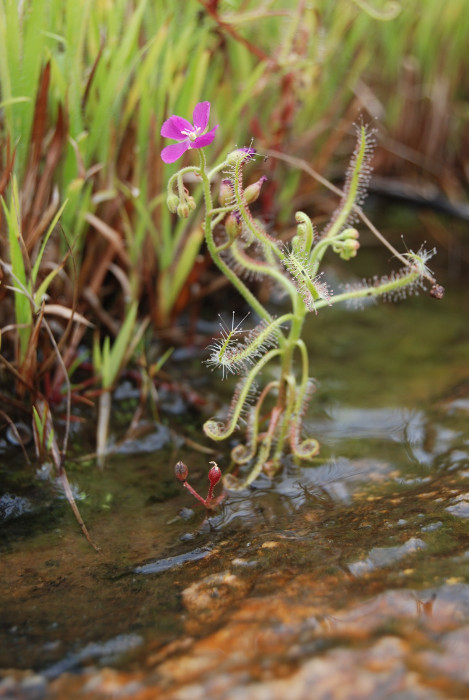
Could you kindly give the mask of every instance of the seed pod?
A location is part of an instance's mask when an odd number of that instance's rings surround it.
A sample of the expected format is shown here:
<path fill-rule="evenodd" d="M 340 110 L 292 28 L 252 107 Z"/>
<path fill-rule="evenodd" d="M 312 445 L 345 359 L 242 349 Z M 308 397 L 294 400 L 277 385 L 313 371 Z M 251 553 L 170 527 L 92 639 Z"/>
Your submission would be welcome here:
<path fill-rule="evenodd" d="M 443 297 L 445 293 L 445 289 L 442 285 L 434 284 L 431 289 L 430 292 L 430 296 L 431 296 L 439 300 L 441 300 Z"/>
<path fill-rule="evenodd" d="M 261 188 L 263 184 L 267 179 L 267 177 L 263 176 L 258 180 L 247 187 L 244 191 L 244 196 L 247 203 L 251 203 L 257 200 L 260 193 Z"/>
<path fill-rule="evenodd" d="M 175 475 L 178 480 L 182 482 L 185 482 L 188 476 L 188 467 L 181 461 L 180 461 L 175 465 L 174 469 Z"/>
<path fill-rule="evenodd" d="M 208 477 L 212 488 L 217 484 L 221 477 L 221 471 L 217 464 L 213 461 L 209 463 L 213 465 L 211 468 L 208 473 Z"/>

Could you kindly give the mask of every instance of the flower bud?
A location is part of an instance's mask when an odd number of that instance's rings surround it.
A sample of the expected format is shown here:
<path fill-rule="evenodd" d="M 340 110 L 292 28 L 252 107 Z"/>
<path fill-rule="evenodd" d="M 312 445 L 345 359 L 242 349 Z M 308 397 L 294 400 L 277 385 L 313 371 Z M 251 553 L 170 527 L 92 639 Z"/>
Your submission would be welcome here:
<path fill-rule="evenodd" d="M 190 211 L 191 211 L 195 210 L 196 206 L 196 203 L 194 197 L 190 196 L 186 196 L 186 201 Z"/>
<path fill-rule="evenodd" d="M 250 203 L 256 201 L 260 193 L 261 188 L 263 183 L 268 179 L 263 175 L 259 180 L 252 184 L 247 187 L 244 191 L 244 196 L 247 203 Z"/>
<path fill-rule="evenodd" d="M 169 194 L 166 201 L 167 205 L 168 208 L 171 213 L 176 213 L 179 203 L 179 197 L 174 192 Z"/>
<path fill-rule="evenodd" d="M 236 240 L 235 239 L 242 231 L 242 222 L 240 216 L 236 212 L 232 212 L 225 218 L 225 229 L 230 241 Z"/>
<path fill-rule="evenodd" d="M 189 205 L 185 200 L 184 202 L 180 202 L 177 208 L 177 215 L 181 218 L 188 218 L 190 211 Z"/>
<path fill-rule="evenodd" d="M 186 481 L 186 480 L 188 476 L 188 468 L 182 461 L 178 461 L 180 462 L 177 462 L 174 468 L 176 478 L 182 482 Z"/>
<path fill-rule="evenodd" d="M 227 165 L 233 165 L 250 160 L 255 153 L 255 149 L 248 147 L 242 147 L 231 152 L 227 157 L 226 161 Z"/>
<path fill-rule="evenodd" d="M 340 250 L 339 254 L 341 259 L 345 260 L 349 260 L 357 255 L 357 252 L 360 246 L 359 241 L 352 239 L 348 239 L 344 241 L 343 240 Z"/>
<path fill-rule="evenodd" d="M 345 239 L 353 239 L 358 240 L 359 236 L 359 231 L 355 228 L 350 228 L 346 230 L 342 233 L 342 237 Z"/>
<path fill-rule="evenodd" d="M 223 179 L 221 182 L 219 192 L 219 204 L 223 207 L 228 206 L 232 203 L 233 199 L 233 193 L 232 184 L 230 179 Z"/>

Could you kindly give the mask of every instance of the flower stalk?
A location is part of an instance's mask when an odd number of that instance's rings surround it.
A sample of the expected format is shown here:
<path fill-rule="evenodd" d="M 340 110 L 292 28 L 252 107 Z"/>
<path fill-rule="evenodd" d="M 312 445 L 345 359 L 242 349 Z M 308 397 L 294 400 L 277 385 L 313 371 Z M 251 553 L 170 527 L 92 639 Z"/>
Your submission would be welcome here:
<path fill-rule="evenodd" d="M 221 471 L 216 462 L 209 462 L 212 466 L 208 472 L 209 486 L 208 492 L 205 499 L 191 486 L 187 480 L 189 473 L 188 467 L 181 461 L 176 463 L 174 470 L 176 478 L 181 481 L 183 485 L 207 510 L 211 510 L 219 504 L 224 497 L 223 493 L 217 498 L 214 497 L 214 488 L 221 478 Z"/>

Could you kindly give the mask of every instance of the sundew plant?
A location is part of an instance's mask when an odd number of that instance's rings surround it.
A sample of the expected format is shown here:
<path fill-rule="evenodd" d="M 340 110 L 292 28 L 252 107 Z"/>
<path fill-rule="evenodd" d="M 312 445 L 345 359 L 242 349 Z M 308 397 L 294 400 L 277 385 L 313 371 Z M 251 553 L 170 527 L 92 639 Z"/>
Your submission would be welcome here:
<path fill-rule="evenodd" d="M 225 477 L 225 484 L 232 489 L 246 488 L 262 472 L 272 476 L 281 468 L 283 455 L 289 451 L 299 460 L 314 460 L 321 446 L 316 438 L 303 436 L 303 421 L 316 384 L 309 374 L 308 350 L 302 338 L 303 327 L 306 317 L 336 303 L 374 297 L 397 298 L 432 283 L 432 296 L 441 297 L 444 289 L 437 285 L 427 264 L 434 251 L 407 252 L 396 256 L 403 262 L 403 268 L 384 278 L 376 277 L 333 295 L 321 269 L 326 252 L 335 254 L 346 261 L 356 256 L 359 248 L 359 233 L 354 226 L 364 198 L 371 170 L 370 163 L 374 141 L 374 132 L 362 124 L 356 127 L 357 139 L 339 205 L 329 222 L 322 231 L 316 231 L 309 217 L 301 211 L 295 213 L 296 233 L 288 243 L 277 240 L 250 211 L 250 206 L 258 197 L 265 178 L 245 185 L 245 169 L 256 155 L 252 147 L 234 149 L 221 163 L 208 167 L 204 150 L 214 140 L 217 126 L 208 131 L 210 102 L 196 104 L 192 123 L 179 116 L 172 116 L 163 124 L 161 135 L 177 142 L 163 149 L 161 156 L 165 163 L 173 163 L 189 149 L 197 152 L 198 164 L 182 168 L 169 179 L 167 201 L 170 211 L 186 218 L 196 207 L 195 200 L 185 186 L 185 176 L 199 177 L 203 188 L 205 241 L 213 261 L 250 306 L 258 323 L 248 330 L 243 330 L 240 323 L 222 327 L 221 335 L 209 347 L 208 366 L 221 369 L 222 375 L 236 374 L 240 376 L 227 415 L 223 420 L 211 419 L 204 423 L 204 434 L 216 441 L 229 439 L 243 421 L 246 426 L 246 441 L 235 446 L 231 454 L 234 463 L 249 467 L 244 479 Z M 250 281 L 264 277 L 281 289 L 288 300 L 288 311 L 275 318 L 256 297 L 248 286 Z"/>

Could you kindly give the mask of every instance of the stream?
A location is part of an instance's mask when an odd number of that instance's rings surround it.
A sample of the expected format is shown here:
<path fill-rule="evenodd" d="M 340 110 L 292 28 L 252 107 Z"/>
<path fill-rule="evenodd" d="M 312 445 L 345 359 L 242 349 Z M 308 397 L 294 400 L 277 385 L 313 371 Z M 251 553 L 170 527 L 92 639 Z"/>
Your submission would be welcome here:
<path fill-rule="evenodd" d="M 190 484 L 206 494 L 208 461 L 215 458 L 223 471 L 229 463 L 229 449 L 221 444 L 212 454 L 199 452 L 194 442 L 212 449 L 200 431 L 201 415 L 182 397 L 173 419 L 162 411 L 162 423 L 145 421 L 140 438 L 118 445 L 101 472 L 86 454 L 93 452 L 94 424 L 90 421 L 89 439 L 77 432 L 66 469 L 82 516 L 101 552 L 99 556 L 87 542 L 58 486 L 45 467 L 27 466 L 3 434 L 0 438 L 1 520 L 0 637 L 0 698 L 33 700 L 67 698 L 116 698 L 188 700 L 404 698 L 408 700 L 468 697 L 469 687 L 469 300 L 467 290 L 451 290 L 441 302 L 422 294 L 398 304 L 381 304 L 359 311 L 336 308 L 324 310 L 307 325 L 313 372 L 318 384 L 306 422 L 307 433 L 321 441 L 321 455 L 314 464 L 298 466 L 289 457 L 277 478 L 260 477 L 248 492 L 230 493 L 210 517 L 173 476 L 174 463 L 180 459 L 190 466 Z M 233 385 L 200 367 L 199 359 L 177 361 L 177 352 L 169 372 L 191 381 L 210 409 L 228 398 Z M 123 420 L 133 404 L 128 392 L 114 403 Z"/>

